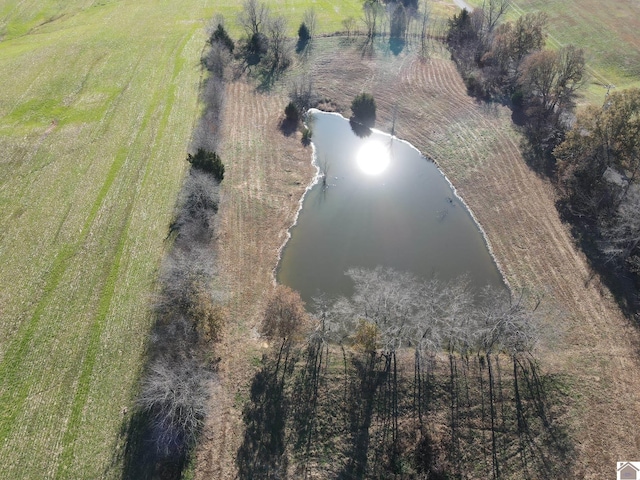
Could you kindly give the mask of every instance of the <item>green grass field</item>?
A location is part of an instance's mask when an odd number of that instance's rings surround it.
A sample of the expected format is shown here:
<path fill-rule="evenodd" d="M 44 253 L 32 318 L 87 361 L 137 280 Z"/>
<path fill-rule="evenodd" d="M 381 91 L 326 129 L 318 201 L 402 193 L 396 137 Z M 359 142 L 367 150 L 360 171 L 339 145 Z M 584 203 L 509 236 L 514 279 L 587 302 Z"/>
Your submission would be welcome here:
<path fill-rule="evenodd" d="M 0 259 L 2 274 L 0 281 L 0 467 L 5 478 L 97 478 L 107 473 L 115 451 L 124 408 L 129 408 L 149 324 L 148 305 L 168 223 L 185 167 L 184 157 L 198 108 L 197 94 L 200 77 L 198 61 L 204 39 L 203 24 L 206 2 L 115 2 L 92 6 L 78 1 L 57 11 L 58 2 L 26 2 L 2 8 L 9 12 L 6 37 L 0 45 L 0 201 L 2 216 Z"/>
<path fill-rule="evenodd" d="M 149 306 L 171 214 L 186 165 L 184 159 L 198 111 L 199 61 L 206 36 L 206 26 L 215 13 L 222 13 L 235 37 L 239 32 L 234 20 L 240 2 L 199 0 L 53 1 L 24 0 L 0 2 L 0 280 L 0 469 L 2 478 L 117 478 L 121 474 L 119 433 L 125 409 L 130 411 L 150 322 Z M 315 3 L 320 34 L 339 29 L 342 18 L 359 13 L 358 1 L 324 0 Z M 309 1 L 272 1 L 272 11 L 287 15 L 293 33 Z"/>
<path fill-rule="evenodd" d="M 588 102 L 599 104 L 603 102 L 606 90 L 602 85 L 611 84 L 620 89 L 632 87 L 640 87 L 640 3 L 623 0 L 614 0 L 605 2 L 594 0 L 565 0 L 559 1 L 537 0 L 514 0 L 509 13 L 511 20 L 526 12 L 543 11 L 549 15 L 548 44 L 552 49 L 564 45 L 573 44 L 584 48 L 589 69 L 589 81 L 585 95 Z M 482 0 L 469 0 L 469 4 L 476 6 L 482 5 Z"/>

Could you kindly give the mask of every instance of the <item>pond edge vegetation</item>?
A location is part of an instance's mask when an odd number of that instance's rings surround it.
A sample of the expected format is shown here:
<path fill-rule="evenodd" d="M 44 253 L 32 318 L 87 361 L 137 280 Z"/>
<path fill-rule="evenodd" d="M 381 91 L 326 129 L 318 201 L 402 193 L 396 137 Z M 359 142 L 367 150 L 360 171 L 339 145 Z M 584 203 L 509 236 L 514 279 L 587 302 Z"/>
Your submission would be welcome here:
<path fill-rule="evenodd" d="M 531 475 L 554 478 L 573 461 L 572 445 L 561 418 L 564 413 L 555 399 L 566 389 L 562 377 L 543 374 L 533 353 L 538 339 L 549 335 L 540 320 L 550 314 L 540 307 L 540 299 L 490 290 L 474 293 L 465 279 L 447 283 L 434 280 L 422 282 L 409 274 L 379 268 L 373 270 L 353 269 L 348 272 L 356 284 L 354 297 L 330 302 L 321 296 L 315 300 L 317 315 L 308 315 L 298 294 L 286 286 L 277 286 L 267 302 L 260 331 L 271 345 L 253 379 L 249 401 L 244 405 L 245 436 L 236 458 L 240 478 L 286 478 L 288 473 L 304 476 L 331 478 L 457 478 L 470 471 L 484 478 L 510 478 L 522 468 Z M 513 375 L 503 365 L 512 361 Z"/>

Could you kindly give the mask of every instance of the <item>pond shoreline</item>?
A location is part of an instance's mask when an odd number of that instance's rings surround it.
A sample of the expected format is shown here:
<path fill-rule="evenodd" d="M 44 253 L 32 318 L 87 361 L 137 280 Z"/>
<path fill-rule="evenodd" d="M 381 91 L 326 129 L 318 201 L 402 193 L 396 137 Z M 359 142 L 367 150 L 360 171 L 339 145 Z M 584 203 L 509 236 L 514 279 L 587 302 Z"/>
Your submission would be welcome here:
<path fill-rule="evenodd" d="M 401 156 L 397 158 L 403 166 L 409 158 L 419 158 L 431 164 L 435 167 L 435 171 L 430 168 L 422 173 L 420 174 L 413 170 L 403 173 L 399 171 L 401 175 L 405 175 L 409 173 L 407 180 L 413 176 L 418 175 L 428 175 L 424 182 L 424 186 L 429 190 L 430 190 L 442 181 L 437 179 L 441 178 L 446 182 L 447 188 L 446 190 L 450 192 L 450 196 L 456 199 L 455 201 L 449 200 L 453 206 L 460 205 L 470 217 L 470 220 L 473 224 L 473 230 L 481 235 L 485 253 L 487 253 L 491 260 L 493 268 L 498 272 L 500 278 L 500 282 L 511 294 L 513 292 L 501 266 L 498 261 L 484 229 L 467 203 L 462 197 L 455 186 L 436 162 L 432 159 L 425 155 L 417 148 L 408 141 L 379 129 L 372 129 L 372 132 L 380 139 L 372 140 L 374 143 L 381 141 L 385 143 L 389 140 L 391 144 L 402 145 L 399 153 L 396 149 L 396 153 Z M 295 227 L 298 227 L 300 216 L 304 210 L 304 206 L 309 194 L 318 183 L 322 177 L 321 167 L 318 160 L 319 152 L 317 142 L 314 142 L 312 137 L 311 147 L 312 147 L 311 165 L 316 169 L 316 173 L 307 186 L 299 199 L 297 211 L 292 223 L 287 230 L 286 237 L 284 241 L 278 250 L 278 259 L 276 264 L 272 271 L 272 282 L 275 286 L 278 282 L 278 276 L 284 265 L 287 265 L 287 258 L 285 253 L 287 246 L 299 251 L 299 242 L 298 246 L 290 244 L 293 232 L 295 231 Z M 430 225 L 434 220 L 428 220 L 429 217 L 422 216 L 418 212 L 423 210 L 422 206 L 427 205 L 433 205 L 433 203 L 414 203 L 413 198 L 407 198 L 408 202 L 415 205 L 415 210 L 410 210 L 414 213 L 410 213 L 410 218 L 415 220 L 419 225 L 425 222 L 420 228 L 426 228 L 430 231 L 438 231 L 433 229 L 437 225 Z M 311 117 L 321 115 L 321 117 L 316 117 L 316 120 L 311 119 L 309 123 L 313 123 L 316 121 L 328 121 L 320 119 L 326 118 L 335 117 L 343 121 L 339 123 L 340 129 L 344 129 L 344 125 L 350 121 L 338 112 L 326 112 L 320 109 L 312 108 L 307 111 L 307 113 Z M 424 278 L 428 278 L 435 273 L 437 276 L 439 272 L 441 273 L 445 273 L 445 277 L 450 275 L 439 269 L 434 270 L 432 269 L 430 274 L 425 276 L 426 272 L 421 274 L 417 271 L 412 272 Z M 331 235 L 334 230 L 341 230 L 341 227 L 338 225 L 334 227 L 333 221 L 329 224 L 321 231 L 326 232 L 331 236 Z M 305 289 L 300 284 L 292 283 L 288 283 L 285 279 L 284 283 L 295 289 L 302 289 L 303 298 L 305 297 L 304 293 Z M 350 157 L 335 157 L 334 154 L 327 153 L 325 148 L 325 155 L 329 155 L 330 163 L 338 158 L 342 161 Z M 423 237 L 417 237 L 412 240 L 413 245 L 425 245 L 421 238 Z M 342 174 L 340 177 L 342 181 L 346 181 L 346 188 L 351 189 L 358 188 L 348 182 Z M 416 250 L 419 251 L 423 251 L 427 256 L 426 258 L 422 255 L 414 258 L 419 259 L 423 261 L 430 256 L 426 253 L 430 250 Z M 324 134 L 326 138 L 331 138 L 340 144 L 342 142 L 336 136 L 326 137 L 327 133 L 326 131 Z M 441 250 L 437 256 L 438 258 L 443 255 L 451 254 L 447 248 L 446 253 Z M 363 142 L 363 139 L 357 140 L 353 136 L 353 140 L 342 140 L 348 142 Z M 427 240 L 426 246 L 436 238 L 442 238 L 443 233 L 441 233 L 432 240 Z M 319 272 L 324 269 L 318 264 L 316 268 L 313 271 Z M 390 259 L 384 257 L 379 257 L 382 263 L 384 263 Z M 289 269 L 285 271 L 288 277 L 296 270 L 292 271 Z M 338 163 L 337 166 L 338 169 L 345 168 L 344 164 Z M 414 153 L 407 154 L 406 152 L 402 154 L 403 149 L 407 149 Z M 313 258 L 307 254 L 303 257 L 309 261 Z M 392 265 L 391 268 L 400 270 L 404 270 L 404 268 L 397 267 Z M 345 270 L 351 267 L 353 265 L 347 265 L 343 265 Z M 310 251 L 318 252 L 317 246 Z M 454 223 L 459 221 L 459 214 L 455 213 L 456 216 L 458 216 L 458 220 L 454 220 Z M 320 262 L 323 266 L 327 266 L 327 262 Z M 304 269 L 301 271 L 311 271 L 307 268 L 299 267 Z M 345 144 L 340 149 L 341 153 L 347 144 Z M 409 192 L 401 194 L 404 196 L 410 195 L 410 193 Z M 307 291 L 306 300 L 309 301 L 309 294 Z M 318 285 L 322 284 L 323 280 L 318 280 Z M 432 238 L 431 234 L 424 238 Z M 326 254 L 322 258 L 329 259 Z M 321 292 L 326 290 L 320 286 Z M 410 164 L 406 164 L 406 166 L 401 168 L 405 169 Z M 402 186 L 403 189 L 408 187 L 410 185 Z M 411 155 L 412 157 L 405 158 L 406 155 Z M 309 223 L 309 217 L 307 217 L 307 226 Z M 479 284 L 477 286 L 479 290 L 482 285 Z M 325 122 L 325 129 L 329 127 Z M 457 237 L 466 238 L 463 236 L 457 235 Z M 419 197 L 414 201 L 419 202 Z M 304 230 L 304 225 L 299 227 Z M 289 259 L 289 265 L 291 265 L 291 259 Z M 316 207 L 306 206 L 313 209 Z M 310 211 L 309 215 L 314 215 Z M 340 261 L 336 260 L 340 265 L 341 265 Z M 466 253 L 467 249 L 462 250 Z M 454 253 L 453 258 L 457 257 Z M 333 250 L 331 251 L 335 253 L 337 251 Z M 283 265 L 283 256 L 285 261 Z M 368 177 L 372 179 L 376 177 Z M 436 191 L 440 191 L 438 187 Z M 453 212 L 457 212 L 457 210 L 453 210 Z M 342 252 L 344 256 L 346 252 Z M 384 178 L 384 173 L 381 174 Z M 298 258 L 301 260 L 298 253 Z M 330 258 L 328 263 L 331 263 Z M 298 261 L 293 264 L 299 263 Z M 440 268 L 443 267 L 442 263 Z M 339 138 L 343 138 L 341 135 Z M 320 219 L 318 221 L 323 222 Z M 474 276 L 478 274 L 478 271 Z M 322 145 L 322 140 L 320 142 Z M 378 258 L 374 256 L 373 258 Z"/>

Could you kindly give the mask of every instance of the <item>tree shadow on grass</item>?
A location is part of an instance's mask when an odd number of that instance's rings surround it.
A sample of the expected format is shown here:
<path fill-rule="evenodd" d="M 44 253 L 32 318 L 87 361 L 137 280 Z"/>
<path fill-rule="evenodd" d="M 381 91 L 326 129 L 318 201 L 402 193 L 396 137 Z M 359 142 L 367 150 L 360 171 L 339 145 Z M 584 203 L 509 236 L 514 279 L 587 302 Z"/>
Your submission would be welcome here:
<path fill-rule="evenodd" d="M 553 479 L 562 477 L 573 471 L 575 455 L 573 442 L 565 425 L 558 418 L 558 406 L 567 405 L 568 397 L 561 379 L 557 376 L 541 373 L 536 362 L 530 359 L 525 359 L 517 363 L 518 378 L 522 385 L 523 404 L 519 426 L 519 432 L 525 446 L 523 465 L 530 474 L 525 478 L 540 478 Z"/>
<path fill-rule="evenodd" d="M 299 123 L 298 119 L 294 120 L 285 118 L 281 122 L 279 127 L 281 132 L 288 137 L 293 135 L 297 132 Z"/>
<path fill-rule="evenodd" d="M 308 54 L 308 48 L 310 45 L 311 39 L 309 38 L 307 39 L 299 38 L 296 44 L 295 50 L 296 54 L 301 55 L 307 56 Z"/>
<path fill-rule="evenodd" d="M 337 477 L 340 480 L 367 479 L 369 453 L 371 444 L 371 437 L 370 430 L 374 417 L 378 389 L 385 379 L 385 373 L 378 370 L 376 354 L 372 353 L 360 359 L 354 356 L 352 363 L 355 370 L 352 380 L 352 390 L 348 406 L 349 418 L 348 433 L 349 445 L 346 457 L 349 460 Z"/>
<path fill-rule="evenodd" d="M 237 453 L 236 464 L 238 468 L 239 479 L 276 479 L 285 478 L 288 465 L 288 458 L 286 454 L 286 425 L 289 412 L 290 400 L 285 393 L 285 378 L 292 373 L 294 361 L 289 362 L 289 348 L 282 347 L 276 360 L 263 357 L 263 368 L 257 372 L 252 381 L 250 392 L 250 399 L 243 411 L 243 417 L 245 428 L 244 440 Z"/>
<path fill-rule="evenodd" d="M 365 37 L 365 40 L 361 42 L 358 48 L 360 50 L 361 58 L 365 59 L 366 58 L 368 59 L 373 58 L 375 49 L 374 48 L 374 43 L 373 39 L 369 37 Z"/>
<path fill-rule="evenodd" d="M 398 56 L 401 53 L 405 46 L 405 40 L 401 38 L 390 38 L 389 41 L 389 48 L 391 52 L 392 52 L 394 56 Z"/>
<path fill-rule="evenodd" d="M 114 458 L 113 464 L 122 463 L 122 480 L 154 479 L 159 480 L 177 480 L 181 478 L 183 470 L 187 463 L 187 452 L 169 455 L 163 455 L 159 452 L 153 439 L 153 432 L 151 426 L 151 415 L 149 411 L 136 410 L 129 418 L 124 420 L 121 429 L 120 436 L 125 439 L 125 443 L 121 458 Z"/>

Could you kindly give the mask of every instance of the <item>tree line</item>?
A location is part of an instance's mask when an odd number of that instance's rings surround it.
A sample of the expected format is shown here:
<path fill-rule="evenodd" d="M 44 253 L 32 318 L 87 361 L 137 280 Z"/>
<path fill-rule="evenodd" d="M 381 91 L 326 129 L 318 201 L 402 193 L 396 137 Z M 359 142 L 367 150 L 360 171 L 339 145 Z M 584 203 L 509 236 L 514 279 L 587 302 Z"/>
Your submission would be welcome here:
<path fill-rule="evenodd" d="M 201 100 L 205 107 L 193 134 L 191 150 L 186 159 L 190 166 L 177 200 L 174 215 L 165 240 L 170 245 L 162 263 L 151 308 L 154 321 L 146 351 L 146 360 L 136 401 L 136 408 L 128 422 L 123 478 L 152 478 L 171 479 L 180 478 L 200 434 L 209 409 L 209 395 L 216 369 L 215 345 L 220 339 L 225 320 L 222 292 L 213 290 L 212 285 L 217 275 L 214 232 L 216 215 L 218 211 L 220 182 L 224 179 L 224 165 L 217 151 L 221 126 L 232 41 L 217 29 L 203 60 L 206 70 L 201 89 Z"/>
<path fill-rule="evenodd" d="M 511 22 L 500 22 L 509 7 L 509 0 L 489 0 L 471 13 L 464 10 L 450 18 L 446 41 L 470 93 L 489 101 L 501 101 L 511 106 L 527 140 L 524 149 L 525 158 L 536 171 L 548 176 L 553 182 L 559 195 L 558 207 L 564 219 L 572 222 L 575 236 L 592 262 L 593 274 L 586 283 L 597 273 L 601 273 L 618 298 L 627 313 L 637 316 L 640 305 L 640 224 L 637 213 L 640 209 L 640 187 L 638 183 L 639 156 L 640 89 L 610 92 L 612 86 L 608 84 L 603 106 L 590 106 L 575 114 L 575 101 L 586 78 L 584 51 L 572 45 L 563 46 L 556 50 L 545 49 L 547 16 L 544 12 L 528 13 Z"/>
<path fill-rule="evenodd" d="M 245 437 L 237 457 L 240 478 L 307 478 L 315 477 L 330 478 L 553 478 L 570 467 L 573 449 L 560 420 L 557 402 L 559 379 L 541 373 L 535 357 L 535 347 L 541 336 L 543 312 L 538 300 L 523 295 L 513 298 L 506 291 L 487 289 L 475 293 L 464 278 L 453 282 L 419 281 L 412 275 L 378 267 L 374 270 L 352 269 L 348 273 L 355 283 L 354 296 L 331 301 L 321 297 L 315 300 L 315 314 L 307 314 L 297 293 L 284 286 L 277 287 L 265 309 L 262 332 L 272 345 L 253 381 L 244 413 Z"/>
<path fill-rule="evenodd" d="M 465 9 L 450 19 L 446 42 L 471 95 L 507 103 L 518 113 L 522 115 L 526 133 L 536 154 L 542 158 L 548 157 L 561 139 L 567 119 L 573 112 L 578 91 L 585 79 L 585 63 L 583 50 L 572 45 L 564 46 L 556 50 L 545 49 L 547 16 L 544 12 L 526 13 L 513 22 L 500 22 L 509 8 L 509 0 L 488 0 L 482 8 L 475 9 L 471 14 Z"/>
<path fill-rule="evenodd" d="M 559 207 L 565 218 L 574 224 L 574 232 L 592 262 L 594 272 L 602 273 L 626 312 L 637 317 L 640 309 L 640 216 L 640 184 L 638 176 L 640 165 L 640 89 L 633 88 L 608 94 L 602 107 L 591 106 L 578 113 L 574 124 L 553 152 L 556 165 L 552 175 L 561 197 Z"/>

